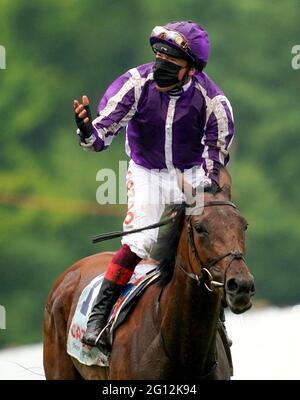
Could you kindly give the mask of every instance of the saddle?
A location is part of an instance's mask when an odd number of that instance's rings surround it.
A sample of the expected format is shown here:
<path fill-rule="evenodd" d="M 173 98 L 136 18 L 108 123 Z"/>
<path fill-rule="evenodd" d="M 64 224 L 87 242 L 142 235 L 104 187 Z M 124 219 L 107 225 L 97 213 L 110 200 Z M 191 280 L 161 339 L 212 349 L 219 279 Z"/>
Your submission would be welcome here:
<path fill-rule="evenodd" d="M 84 289 L 79 299 L 69 330 L 67 344 L 67 353 L 78 360 L 82 364 L 88 365 L 109 366 L 109 353 L 103 352 L 97 347 L 92 347 L 82 343 L 81 340 L 86 328 L 89 314 L 97 295 L 98 289 L 102 282 L 104 274 L 101 274 L 92 280 Z M 159 277 L 160 273 L 153 264 L 139 264 L 136 268 L 131 280 L 123 290 L 119 298 L 113 307 L 106 326 L 102 333 L 106 336 L 111 347 L 115 330 L 121 325 L 136 303 L 139 296 L 148 286 L 156 281 Z"/>

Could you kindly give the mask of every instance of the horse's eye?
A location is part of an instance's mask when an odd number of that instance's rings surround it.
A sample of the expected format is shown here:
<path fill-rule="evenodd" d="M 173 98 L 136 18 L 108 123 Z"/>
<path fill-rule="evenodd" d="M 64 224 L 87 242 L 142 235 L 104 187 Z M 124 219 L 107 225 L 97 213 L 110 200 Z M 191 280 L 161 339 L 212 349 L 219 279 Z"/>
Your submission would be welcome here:
<path fill-rule="evenodd" d="M 245 232 L 248 228 L 249 224 L 247 223 L 246 222 L 244 226 L 244 230 Z"/>
<path fill-rule="evenodd" d="M 202 224 L 196 224 L 194 227 L 198 234 L 199 233 L 200 235 L 204 235 L 208 233 L 208 232 L 204 227 Z"/>

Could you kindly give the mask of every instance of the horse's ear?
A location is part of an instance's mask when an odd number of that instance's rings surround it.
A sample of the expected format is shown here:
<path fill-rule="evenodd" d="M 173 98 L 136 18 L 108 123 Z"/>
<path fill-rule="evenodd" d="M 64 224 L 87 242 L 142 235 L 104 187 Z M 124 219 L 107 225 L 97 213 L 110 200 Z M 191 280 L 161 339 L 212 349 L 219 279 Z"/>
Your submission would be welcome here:
<path fill-rule="evenodd" d="M 179 187 L 181 191 L 184 195 L 186 203 L 192 207 L 195 202 L 196 188 L 191 185 L 186 181 L 184 179 L 184 175 L 181 173 L 177 171 L 177 182 Z"/>
<path fill-rule="evenodd" d="M 225 167 L 221 167 L 219 171 L 219 185 L 223 192 L 225 196 L 231 199 L 231 184 L 232 182 L 231 177 L 228 171 Z"/>

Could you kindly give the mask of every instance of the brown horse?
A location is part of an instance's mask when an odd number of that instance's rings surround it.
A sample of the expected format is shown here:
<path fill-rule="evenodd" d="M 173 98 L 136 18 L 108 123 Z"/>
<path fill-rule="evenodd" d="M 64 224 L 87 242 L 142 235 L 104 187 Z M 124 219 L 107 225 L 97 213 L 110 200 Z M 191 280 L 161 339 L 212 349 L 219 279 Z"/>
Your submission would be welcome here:
<path fill-rule="evenodd" d="M 146 288 L 140 297 L 136 305 L 115 333 L 109 368 L 83 365 L 67 354 L 66 347 L 68 331 L 80 295 L 85 286 L 95 277 L 106 269 L 114 253 L 100 253 L 80 260 L 65 271 L 58 279 L 51 292 L 45 309 L 44 330 L 44 366 L 47 379 L 143 379 L 172 380 L 230 379 L 232 374 L 230 353 L 219 318 L 221 306 L 228 306 L 235 313 L 241 313 L 251 308 L 251 298 L 254 293 L 254 280 L 245 263 L 245 232 L 247 223 L 231 201 L 230 187 L 231 183 L 230 176 L 226 170 L 222 170 L 220 177 L 220 186 L 222 190 L 214 193 L 205 193 L 203 212 L 199 215 L 187 215 L 185 205 L 177 206 L 175 219 L 159 243 L 158 264 L 161 271 L 160 280 Z"/>

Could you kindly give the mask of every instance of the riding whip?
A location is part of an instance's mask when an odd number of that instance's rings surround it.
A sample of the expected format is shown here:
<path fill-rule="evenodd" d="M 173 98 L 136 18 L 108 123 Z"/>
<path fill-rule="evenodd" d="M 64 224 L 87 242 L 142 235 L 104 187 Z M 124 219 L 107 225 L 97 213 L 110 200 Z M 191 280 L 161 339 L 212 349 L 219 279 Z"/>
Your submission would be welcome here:
<path fill-rule="evenodd" d="M 110 239 L 111 239 L 124 236 L 130 234 L 140 232 L 144 230 L 152 229 L 169 224 L 169 223 L 173 222 L 173 218 L 171 216 L 170 218 L 163 220 L 160 222 L 140 228 L 131 230 L 129 231 L 118 231 L 100 234 L 93 237 L 92 242 L 96 243 Z"/>

